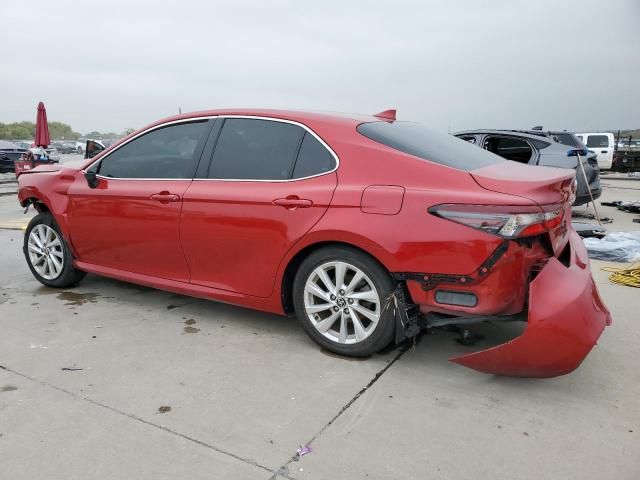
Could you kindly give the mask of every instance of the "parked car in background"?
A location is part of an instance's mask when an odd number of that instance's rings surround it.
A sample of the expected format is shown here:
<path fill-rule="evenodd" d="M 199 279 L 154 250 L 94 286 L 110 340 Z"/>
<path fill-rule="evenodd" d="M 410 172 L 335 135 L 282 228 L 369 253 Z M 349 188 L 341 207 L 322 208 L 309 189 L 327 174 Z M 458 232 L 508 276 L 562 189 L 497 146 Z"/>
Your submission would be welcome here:
<path fill-rule="evenodd" d="M 14 172 L 14 162 L 20 159 L 22 155 L 26 153 L 28 150 L 14 143 L 4 140 L 0 140 L 0 173 Z"/>
<path fill-rule="evenodd" d="M 575 133 L 581 142 L 585 144 L 587 148 L 595 152 L 597 156 L 598 164 L 601 170 L 607 170 L 612 168 L 615 148 L 616 145 L 613 133 Z"/>
<path fill-rule="evenodd" d="M 28 152 L 35 150 L 32 148 L 24 148 L 24 142 L 20 145 L 4 140 L 0 140 L 0 173 L 15 172 L 15 162 L 22 160 L 22 156 Z M 40 165 L 53 164 L 59 162 L 56 159 L 49 157 L 45 159 L 38 158 L 38 156 L 34 156 L 30 168 Z"/>
<path fill-rule="evenodd" d="M 571 149 L 567 145 L 555 140 L 552 133 L 539 131 L 505 130 L 488 130 L 471 130 L 454 133 L 457 137 L 509 160 L 529 165 L 546 166 L 572 169 L 576 171 L 577 190 L 574 205 L 578 206 L 591 201 L 591 195 L 595 200 L 601 196 L 601 190 L 599 168 L 594 155 L 586 155 L 581 157 L 582 164 L 586 175 L 586 181 L 576 157 L 568 154 Z M 566 142 L 570 141 L 570 137 L 562 139 Z M 581 145 L 573 148 L 584 149 Z"/>
<path fill-rule="evenodd" d="M 76 153 L 76 145 L 75 141 L 71 142 L 72 141 L 55 141 L 57 142 L 53 142 L 52 146 L 54 146 L 58 151 L 58 152 L 63 154 Z"/>
<path fill-rule="evenodd" d="M 18 147 L 23 149 L 28 150 L 33 146 L 33 140 L 13 140 L 12 144 L 13 143 L 18 146 Z"/>
<path fill-rule="evenodd" d="M 103 149 L 107 147 L 100 140 L 96 140 L 83 138 L 81 138 L 76 141 L 75 146 L 76 144 L 76 153 L 81 154 L 85 154 L 86 152 L 86 145 L 88 140 L 95 142 L 95 144 L 100 145 Z"/>
<path fill-rule="evenodd" d="M 60 155 L 56 148 L 52 146 L 49 146 L 44 149 L 47 159 L 57 164 L 60 160 Z M 42 148 L 34 146 L 33 145 L 30 149 L 34 155 L 41 155 Z"/>
<path fill-rule="evenodd" d="M 34 154 L 39 155 L 39 150 L 32 141 L 28 140 L 17 140 L 13 142 L 20 147 L 26 150 L 31 150 Z M 60 155 L 58 151 L 53 144 L 52 144 L 45 149 L 48 159 L 55 163 L 60 162 Z"/>
<path fill-rule="evenodd" d="M 619 138 L 617 147 L 620 149 L 625 148 L 633 149 L 634 148 L 640 148 L 640 139 L 626 138 L 628 139 L 620 139 Z"/>
<path fill-rule="evenodd" d="M 586 249 L 571 223 L 571 204 L 575 193 L 574 170 L 521 165 L 415 123 L 395 121 L 395 110 L 371 117 L 289 111 L 240 109 L 201 112 L 164 119 L 142 129 L 90 159 L 34 169 L 18 176 L 20 204 L 39 210 L 25 231 L 23 250 L 33 277 L 49 287 L 70 288 L 91 272 L 139 284 L 281 314 L 295 314 L 309 336 L 323 348 L 343 355 L 368 356 L 428 326 L 529 319 L 523 335 L 502 345 L 452 359 L 462 365 L 493 374 L 546 377 L 567 374 L 580 364 L 611 320 L 591 276 Z M 521 158 L 527 153 L 514 146 Z"/>

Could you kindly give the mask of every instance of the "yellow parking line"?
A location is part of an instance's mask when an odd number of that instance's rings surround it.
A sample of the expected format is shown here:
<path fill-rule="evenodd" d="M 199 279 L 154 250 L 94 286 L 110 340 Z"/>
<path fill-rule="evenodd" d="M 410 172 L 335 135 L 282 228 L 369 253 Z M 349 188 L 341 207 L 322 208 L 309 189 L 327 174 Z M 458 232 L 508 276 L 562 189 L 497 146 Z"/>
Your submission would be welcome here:
<path fill-rule="evenodd" d="M 29 222 L 19 221 L 0 222 L 0 229 L 9 230 L 26 230 L 28 223 Z"/>

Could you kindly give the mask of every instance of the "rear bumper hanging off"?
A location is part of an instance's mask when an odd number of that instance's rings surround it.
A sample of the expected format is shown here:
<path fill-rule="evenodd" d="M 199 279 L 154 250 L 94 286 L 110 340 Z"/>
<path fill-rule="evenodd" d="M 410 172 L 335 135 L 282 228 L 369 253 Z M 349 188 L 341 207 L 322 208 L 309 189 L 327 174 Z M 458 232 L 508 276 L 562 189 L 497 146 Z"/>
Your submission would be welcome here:
<path fill-rule="evenodd" d="M 601 299 L 596 286 L 592 279 L 585 247 L 577 234 L 573 231 L 570 235 L 571 257 L 569 266 L 565 266 L 555 257 L 551 258 L 530 285 L 529 298 L 528 324 L 522 335 L 504 344 L 477 352 L 453 358 L 452 362 L 489 374 L 525 377 L 553 377 L 569 373 L 578 367 L 594 346 L 606 326 L 612 324 L 611 315 Z"/>

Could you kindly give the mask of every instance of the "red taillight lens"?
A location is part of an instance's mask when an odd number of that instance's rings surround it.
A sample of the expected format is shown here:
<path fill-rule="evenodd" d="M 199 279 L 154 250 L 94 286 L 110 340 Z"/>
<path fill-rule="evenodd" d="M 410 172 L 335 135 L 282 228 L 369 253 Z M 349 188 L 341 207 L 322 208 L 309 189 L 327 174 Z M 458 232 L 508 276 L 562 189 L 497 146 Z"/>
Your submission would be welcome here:
<path fill-rule="evenodd" d="M 430 213 L 443 218 L 505 238 L 514 238 L 538 235 L 546 232 L 560 224 L 563 218 L 563 210 L 560 208 L 544 212 L 538 207 L 508 206 L 443 204 L 429 208 Z"/>

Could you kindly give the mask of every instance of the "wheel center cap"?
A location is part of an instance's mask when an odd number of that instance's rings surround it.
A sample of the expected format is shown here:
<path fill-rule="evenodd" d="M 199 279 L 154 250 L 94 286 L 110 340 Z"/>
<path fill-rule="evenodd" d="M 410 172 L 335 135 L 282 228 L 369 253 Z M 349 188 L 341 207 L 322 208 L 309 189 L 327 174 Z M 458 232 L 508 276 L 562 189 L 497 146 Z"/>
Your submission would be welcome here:
<path fill-rule="evenodd" d="M 338 297 L 336 301 L 337 305 L 341 308 L 343 308 L 346 306 L 346 302 L 344 298 L 342 297 Z"/>

